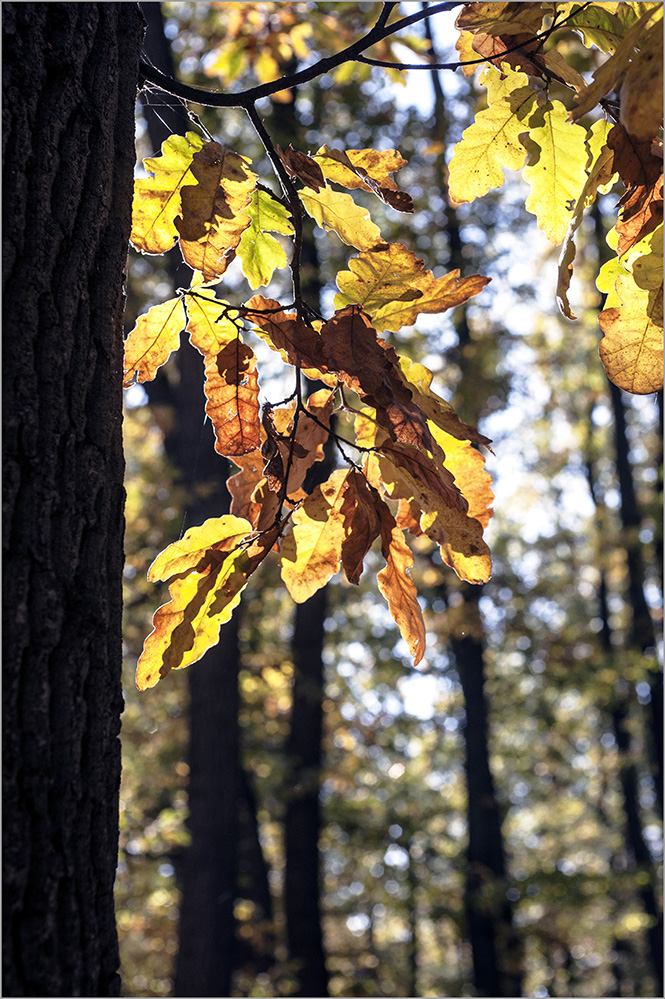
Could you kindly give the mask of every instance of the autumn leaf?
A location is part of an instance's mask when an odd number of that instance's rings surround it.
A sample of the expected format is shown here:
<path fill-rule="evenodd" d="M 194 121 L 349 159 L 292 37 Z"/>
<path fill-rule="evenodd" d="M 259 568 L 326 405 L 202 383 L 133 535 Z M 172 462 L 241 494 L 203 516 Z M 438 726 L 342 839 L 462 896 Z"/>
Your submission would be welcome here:
<path fill-rule="evenodd" d="M 352 190 L 360 188 L 371 192 L 397 211 L 413 212 L 413 203 L 409 195 L 399 190 L 391 175 L 407 163 L 396 149 L 378 151 L 374 149 L 352 150 L 336 150 L 324 145 L 318 151 L 314 158 L 320 166 L 326 179 Z"/>
<path fill-rule="evenodd" d="M 432 272 L 424 269 L 424 262 L 399 243 L 383 243 L 348 261 L 350 270 L 340 272 L 336 278 L 339 291 L 333 302 L 338 310 L 351 303 L 358 303 L 370 316 L 374 327 L 379 333 L 386 330 L 399 331 L 403 326 L 414 325 L 419 314 L 437 314 L 456 307 L 481 291 L 491 279 L 476 275 L 460 278 L 458 269 L 436 279 Z"/>
<path fill-rule="evenodd" d="M 604 336 L 599 345 L 599 354 L 609 379 L 620 388 L 635 394 L 649 394 L 663 388 L 663 353 L 662 292 L 659 304 L 651 298 L 652 308 L 658 308 L 658 315 L 649 315 L 650 291 L 638 286 L 632 275 L 620 275 L 615 282 L 619 305 L 600 312 L 598 320 Z"/>
<path fill-rule="evenodd" d="M 222 275 L 232 260 L 243 233 L 251 224 L 250 218 L 244 211 L 249 205 L 256 183 L 256 175 L 247 169 L 247 159 L 211 140 L 192 159 L 191 172 L 198 183 L 184 186 L 181 191 L 182 203 L 182 215 L 175 223 L 179 233 L 181 250 L 186 261 L 191 267 L 202 272 L 205 280 L 209 281 Z"/>
<path fill-rule="evenodd" d="M 300 413 L 295 436 L 295 447 L 292 454 L 287 487 L 287 496 L 292 497 L 303 484 L 307 472 L 314 463 L 325 459 L 324 446 L 329 436 L 329 425 L 334 403 L 334 391 L 329 389 L 320 389 L 309 397 L 306 403 L 305 411 Z M 280 448 L 285 466 L 288 446 L 281 444 Z"/>
<path fill-rule="evenodd" d="M 157 369 L 167 361 L 171 353 L 178 349 L 180 336 L 186 321 L 184 308 L 180 298 L 174 298 L 153 307 L 146 313 L 138 318 L 136 325 L 129 334 L 124 344 L 124 377 L 123 386 L 128 387 L 136 374 L 138 382 L 151 381 L 155 376 Z"/>
<path fill-rule="evenodd" d="M 325 186 L 325 179 L 320 166 L 314 159 L 289 145 L 285 151 L 276 145 L 277 152 L 288 172 L 292 177 L 301 181 L 307 187 L 317 192 Z"/>
<path fill-rule="evenodd" d="M 557 302 L 562 313 L 569 319 L 576 319 L 567 297 L 573 272 L 573 264 L 576 253 L 574 237 L 582 221 L 584 210 L 593 203 L 599 191 L 611 184 L 615 175 L 614 166 L 614 152 L 605 142 L 610 132 L 605 121 L 595 122 L 590 131 L 588 143 L 592 163 L 591 169 L 587 163 L 587 179 L 571 213 L 569 227 L 563 242 L 559 262 L 557 285 Z M 600 135 L 601 139 L 599 143 L 595 140 Z"/>
<path fill-rule="evenodd" d="M 372 222 L 368 210 L 356 204 L 350 195 L 334 191 L 326 185 L 318 194 L 308 188 L 298 191 L 299 196 L 307 212 L 322 229 L 335 231 L 342 241 L 361 250 L 366 250 L 380 242 L 381 236 L 379 228 Z"/>
<path fill-rule="evenodd" d="M 282 579 L 293 599 L 298 603 L 303 603 L 328 582 L 332 575 L 339 571 L 342 544 L 344 539 L 344 520 L 342 509 L 348 469 L 335 470 L 325 483 L 316 486 L 312 493 L 293 514 L 293 531 L 285 537 L 281 544 L 280 555 Z"/>
<path fill-rule="evenodd" d="M 614 166 L 626 187 L 626 191 L 618 203 L 620 215 L 616 227 L 619 238 L 617 250 L 620 257 L 636 243 L 663 222 L 663 160 L 652 153 L 651 142 L 640 142 L 629 135 L 621 125 L 615 125 L 608 137 L 608 145 L 614 152 Z"/>
<path fill-rule="evenodd" d="M 640 38 L 640 51 L 636 58 L 632 60 L 620 89 L 620 122 L 629 134 L 639 141 L 649 141 L 655 138 L 658 132 L 663 126 L 663 26 L 661 21 L 656 21 Z"/>
<path fill-rule="evenodd" d="M 382 502 L 378 494 L 370 487 L 362 474 L 352 470 L 348 474 L 346 491 L 344 495 L 341 511 L 344 522 L 345 535 L 341 548 L 341 560 L 348 581 L 357 586 L 363 569 L 364 559 L 380 532 L 381 525 L 378 513 L 378 504 Z"/>
<path fill-rule="evenodd" d="M 229 620 L 251 575 L 271 550 L 279 533 L 281 524 L 271 530 L 246 547 L 237 547 L 224 555 L 212 548 L 203 559 L 196 571 L 176 575 L 169 584 L 170 600 L 156 610 L 153 620 L 153 630 L 146 640 L 137 665 L 136 684 L 140 691 L 153 686 L 172 669 L 184 668 L 201 659 L 207 650 L 218 642 L 221 626 Z"/>
<path fill-rule="evenodd" d="M 258 376 L 256 370 L 257 359 L 251 349 L 237 337 L 232 340 L 218 353 L 207 355 L 205 367 L 206 377 L 204 389 L 207 400 L 205 410 L 212 423 L 215 434 L 215 450 L 227 457 L 241 456 L 256 450 L 260 446 L 259 395 Z"/>
<path fill-rule="evenodd" d="M 487 527 L 493 514 L 491 507 L 494 499 L 494 494 L 491 487 L 492 479 L 490 473 L 485 470 L 485 457 L 467 440 L 460 440 L 436 426 L 432 426 L 432 431 L 435 441 L 445 454 L 445 467 L 453 476 L 455 484 L 468 504 L 467 515 L 478 520 L 483 527 Z"/>
<path fill-rule="evenodd" d="M 423 659 L 426 643 L 426 632 L 421 609 L 417 597 L 416 587 L 408 573 L 414 562 L 413 556 L 405 541 L 403 532 L 384 503 L 378 499 L 378 506 L 381 529 L 382 553 L 388 565 L 378 573 L 377 579 L 379 590 L 388 602 L 391 615 L 395 621 L 416 665 Z"/>
<path fill-rule="evenodd" d="M 567 109 L 557 100 L 536 109 L 529 121 L 529 135 L 521 139 L 529 155 L 529 160 L 523 171 L 523 177 L 532 189 L 526 201 L 526 209 L 536 215 L 538 225 L 553 245 L 558 245 L 563 242 L 570 224 L 570 205 L 576 204 L 587 180 L 586 165 L 588 156 L 585 142 L 587 133 L 585 128 L 567 122 Z"/>
<path fill-rule="evenodd" d="M 228 315 L 228 303 L 216 298 L 213 290 L 201 289 L 195 292 L 189 291 L 185 294 L 187 317 L 187 325 L 186 329 L 190 336 L 190 342 L 202 355 L 216 354 L 227 344 L 238 336 L 238 325 Z M 237 316 L 237 312 L 232 311 L 232 316 Z"/>
<path fill-rule="evenodd" d="M 237 248 L 237 254 L 240 259 L 244 275 L 253 289 L 269 284 L 275 269 L 286 266 L 287 258 L 284 248 L 278 240 L 269 233 L 274 232 L 290 236 L 294 231 L 287 209 L 279 202 L 264 191 L 258 190 L 253 193 L 251 204 L 244 212 L 250 216 L 251 224 L 243 233 Z"/>
<path fill-rule="evenodd" d="M 404 376 L 414 392 L 414 399 L 418 406 L 430 421 L 451 436 L 459 440 L 488 447 L 491 443 L 490 439 L 479 433 L 477 429 L 463 422 L 449 404 L 431 389 L 433 374 L 427 367 L 403 356 L 398 360 Z"/>
<path fill-rule="evenodd" d="M 171 544 L 158 555 L 148 570 L 148 580 L 152 582 L 165 581 L 176 575 L 195 569 L 206 557 L 210 551 L 229 552 L 237 547 L 240 542 L 251 533 L 251 525 L 244 519 L 234 516 L 225 515 L 206 520 L 203 525 L 193 527 L 187 530 L 181 539 Z"/>
<path fill-rule="evenodd" d="M 185 136 L 171 135 L 162 144 L 161 156 L 145 158 L 143 164 L 150 177 L 136 179 L 134 187 L 132 229 L 130 239 L 133 245 L 144 253 L 159 254 L 171 249 L 178 235 L 174 221 L 181 209 L 181 189 L 184 184 L 191 183 L 194 178 L 190 170 L 194 154 L 202 149 L 203 141 L 196 133 L 189 131 Z"/>
<path fill-rule="evenodd" d="M 244 305 L 247 316 L 256 327 L 259 334 L 271 348 L 281 353 L 284 360 L 293 365 L 300 365 L 306 368 L 325 369 L 325 362 L 320 335 L 313 328 L 302 321 L 296 313 L 285 313 L 277 300 L 254 296 Z"/>
<path fill-rule="evenodd" d="M 253 496 L 261 481 L 266 481 L 263 474 L 264 460 L 260 448 L 250 453 L 240 456 L 234 456 L 233 463 L 238 466 L 239 471 L 227 479 L 227 487 L 231 496 L 231 503 L 230 512 L 236 516 L 246 518 L 252 525 L 256 524 L 261 509 L 260 504 Z"/>
<path fill-rule="evenodd" d="M 469 202 L 488 193 L 490 189 L 500 187 L 504 181 L 503 168 L 517 170 L 523 166 L 526 156 L 526 150 L 519 140 L 536 101 L 536 93 L 527 83 L 527 75 L 513 71 L 504 66 L 505 79 L 501 80 L 501 74 L 493 67 L 487 67 L 479 81 L 488 87 L 489 108 L 478 113 L 473 124 L 463 132 L 462 140 L 456 145 L 450 165 L 449 182 L 450 197 L 457 203 Z"/>
<path fill-rule="evenodd" d="M 539 51 L 539 43 L 533 36 L 539 32 L 543 17 L 543 10 L 541 4 L 507 3 L 472 3 L 465 6 L 455 23 L 458 29 L 473 31 L 472 51 L 498 63 L 503 63 L 532 75 L 539 75 L 542 71 L 542 56 Z M 506 51 L 519 45 L 519 51 Z"/>

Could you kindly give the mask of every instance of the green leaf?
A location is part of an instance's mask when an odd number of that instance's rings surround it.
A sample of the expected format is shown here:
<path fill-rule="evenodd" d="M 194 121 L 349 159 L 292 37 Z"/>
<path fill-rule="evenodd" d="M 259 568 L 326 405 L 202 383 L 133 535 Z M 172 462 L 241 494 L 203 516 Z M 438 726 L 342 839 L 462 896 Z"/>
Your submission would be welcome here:
<path fill-rule="evenodd" d="M 242 270 L 253 290 L 269 284 L 275 269 L 285 267 L 287 260 L 286 253 L 282 245 L 270 233 L 274 232 L 290 236 L 294 231 L 288 211 L 283 205 L 264 191 L 258 190 L 253 193 L 251 205 L 244 210 L 251 220 L 251 226 L 244 231 L 237 249 L 237 254 L 241 261 Z"/>

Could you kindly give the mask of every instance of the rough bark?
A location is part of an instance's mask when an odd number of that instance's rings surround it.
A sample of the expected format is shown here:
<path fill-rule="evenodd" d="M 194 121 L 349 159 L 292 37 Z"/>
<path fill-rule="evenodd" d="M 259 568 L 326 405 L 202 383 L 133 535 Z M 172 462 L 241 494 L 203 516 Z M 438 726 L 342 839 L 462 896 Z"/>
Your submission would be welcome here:
<path fill-rule="evenodd" d="M 123 284 L 131 217 L 134 152 L 134 112 L 143 21 L 135 3 L 8 3 L 3 6 L 4 264 L 3 408 L 4 520 L 4 690 L 4 996 L 108 996 L 119 994 L 118 957 L 112 894 L 117 852 L 121 693 L 121 587 L 123 554 L 122 349 Z"/>

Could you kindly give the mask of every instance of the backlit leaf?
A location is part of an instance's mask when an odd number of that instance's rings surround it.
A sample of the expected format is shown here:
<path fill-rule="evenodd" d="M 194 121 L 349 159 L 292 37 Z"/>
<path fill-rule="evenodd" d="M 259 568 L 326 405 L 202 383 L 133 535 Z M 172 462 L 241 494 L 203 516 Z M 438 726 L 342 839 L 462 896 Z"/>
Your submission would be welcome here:
<path fill-rule="evenodd" d="M 570 204 L 576 205 L 587 179 L 586 166 L 587 158 L 586 129 L 568 122 L 566 108 L 557 100 L 538 108 L 529 120 L 530 134 L 522 140 L 529 154 L 529 161 L 523 172 L 523 176 L 532 189 L 526 201 L 526 209 L 536 215 L 539 226 L 553 245 L 558 245 L 564 240 L 570 223 Z"/>
<path fill-rule="evenodd" d="M 368 485 L 364 476 L 355 471 L 350 471 L 347 478 L 347 486 L 342 505 L 342 514 L 345 526 L 345 535 L 341 549 L 342 564 L 349 583 L 358 585 L 363 568 L 364 560 L 374 541 L 379 535 L 381 526 L 377 505 L 382 502 L 378 494 Z"/>
<path fill-rule="evenodd" d="M 366 250 L 380 242 L 381 236 L 379 228 L 372 222 L 368 210 L 356 204 L 350 195 L 334 191 L 327 186 L 317 193 L 307 188 L 297 192 L 307 212 L 323 229 L 335 231 L 342 241 L 361 250 Z"/>
<path fill-rule="evenodd" d="M 489 108 L 478 113 L 473 124 L 463 132 L 463 139 L 456 145 L 450 165 L 449 182 L 450 198 L 459 203 L 472 201 L 477 197 L 485 195 L 490 189 L 500 187 L 504 181 L 503 168 L 517 170 L 521 168 L 526 157 L 526 150 L 519 140 L 536 102 L 536 93 L 527 83 L 527 76 L 505 68 L 506 78 L 501 81 L 499 71 L 493 67 L 487 67 L 480 80 L 489 87 Z"/>
<path fill-rule="evenodd" d="M 282 150 L 279 146 L 275 147 L 290 176 L 301 181 L 305 186 L 317 192 L 325 186 L 325 179 L 320 166 L 314 159 L 289 145 L 286 150 Z"/>
<path fill-rule="evenodd" d="M 241 261 L 243 273 L 253 289 L 270 283 L 274 270 L 285 266 L 287 262 L 286 252 L 280 242 L 269 233 L 276 232 L 288 236 L 294 232 L 287 208 L 263 191 L 258 190 L 253 193 L 251 205 L 244 211 L 250 216 L 251 224 L 243 233 L 237 249 L 237 254 Z"/>
<path fill-rule="evenodd" d="M 648 141 L 654 139 L 663 125 L 663 22 L 657 21 L 640 38 L 640 50 L 638 56 L 632 60 L 620 89 L 620 122 L 629 134 L 639 141 Z"/>
<path fill-rule="evenodd" d="M 224 555 L 213 549 L 206 554 L 199 570 L 175 576 L 169 584 L 170 600 L 156 610 L 153 620 L 153 630 L 146 640 L 137 665 L 136 682 L 138 688 L 142 691 L 153 686 L 172 669 L 183 668 L 201 659 L 207 650 L 218 642 L 220 627 L 230 619 L 250 576 L 271 550 L 278 535 L 279 526 L 275 526 L 271 531 L 259 537 L 246 548 L 238 547 Z"/>
<path fill-rule="evenodd" d="M 422 612 L 418 602 L 416 588 L 407 571 L 414 565 L 413 555 L 405 541 L 402 529 L 398 526 L 385 504 L 381 503 L 379 508 L 381 523 L 382 552 L 387 563 L 386 567 L 378 573 L 377 580 L 380 591 L 387 600 L 391 614 L 397 625 L 404 640 L 407 644 L 415 666 L 421 661 L 425 651 L 426 635 Z"/>
<path fill-rule="evenodd" d="M 182 188 L 182 216 L 176 220 L 183 256 L 191 267 L 202 272 L 205 280 L 209 281 L 222 275 L 232 260 L 243 232 L 250 226 L 251 220 L 244 210 L 249 206 L 257 176 L 248 170 L 245 158 L 213 141 L 207 143 L 192 159 L 191 172 L 198 183 L 194 185 L 188 184 Z"/>
<path fill-rule="evenodd" d="M 214 292 L 208 289 L 201 288 L 194 293 L 188 292 L 185 296 L 187 315 L 187 331 L 190 336 L 190 342 L 205 356 L 218 353 L 225 345 L 238 336 L 238 326 L 224 311 L 229 304 L 216 298 Z M 237 312 L 232 311 L 231 316 L 237 316 Z"/>
<path fill-rule="evenodd" d="M 614 166 L 626 187 L 626 191 L 618 203 L 620 214 L 616 227 L 619 238 L 617 249 L 620 256 L 657 227 L 663 220 L 663 159 L 653 154 L 650 141 L 640 142 L 629 135 L 621 125 L 615 125 L 608 138 L 608 145 L 614 150 Z"/>
<path fill-rule="evenodd" d="M 258 376 L 256 370 L 256 357 L 251 349 L 237 337 L 232 340 L 217 354 L 209 354 L 206 358 L 206 378 L 204 389 L 207 400 L 205 410 L 212 423 L 215 434 L 215 450 L 228 458 L 254 452 L 260 445 L 259 394 Z"/>
<path fill-rule="evenodd" d="M 335 307 L 339 309 L 350 303 L 359 303 L 370 316 L 374 327 L 379 333 L 387 330 L 398 331 L 404 326 L 415 324 L 418 314 L 437 314 L 456 307 L 481 291 L 491 280 L 479 275 L 460 278 L 458 269 L 436 279 L 432 272 L 424 269 L 424 262 L 399 243 L 383 243 L 348 261 L 350 270 L 340 272 L 337 277 L 339 292 L 335 297 Z"/>
<path fill-rule="evenodd" d="M 632 275 L 620 275 L 615 282 L 619 305 L 600 312 L 598 320 L 604 336 L 599 345 L 599 353 L 609 379 L 620 388 L 636 394 L 650 394 L 663 388 L 663 355 L 662 290 L 659 299 L 637 285 Z"/>
<path fill-rule="evenodd" d="M 254 295 L 245 305 L 249 320 L 258 327 L 257 332 L 271 348 L 281 353 L 284 360 L 293 365 L 301 365 L 305 368 L 325 368 L 325 362 L 320 335 L 313 328 L 302 321 L 296 313 L 285 313 L 277 301 Z"/>
<path fill-rule="evenodd" d="M 413 212 L 413 203 L 409 195 L 399 190 L 391 175 L 407 163 L 396 149 L 379 151 L 374 149 L 352 150 L 336 150 L 324 145 L 318 151 L 315 157 L 327 180 L 341 185 L 351 190 L 360 188 L 371 192 L 396 210 L 404 212 Z"/>
<path fill-rule="evenodd" d="M 224 515 L 218 518 L 210 518 L 202 525 L 189 528 L 181 539 L 171 544 L 156 557 L 148 571 L 148 578 L 150 582 L 165 581 L 174 576 L 195 568 L 213 548 L 219 552 L 228 552 L 235 548 L 251 531 L 251 525 L 244 519 L 234 516 Z"/>
<path fill-rule="evenodd" d="M 174 221 L 181 209 L 181 186 L 192 182 L 194 178 L 190 171 L 193 155 L 202 149 L 204 143 L 197 133 L 190 131 L 184 136 L 170 135 L 163 144 L 160 156 L 145 158 L 143 165 L 152 176 L 148 178 L 137 178 L 134 187 L 132 229 L 130 238 L 133 245 L 142 252 L 154 254 L 163 253 L 172 247 L 178 235 Z"/>
<path fill-rule="evenodd" d="M 303 603 L 325 584 L 339 569 L 342 543 L 344 539 L 344 519 L 342 509 L 348 469 L 341 469 L 333 472 L 327 482 L 317 486 L 311 494 L 293 514 L 293 531 L 284 538 L 280 548 L 281 571 L 282 578 L 293 599 L 298 603 Z"/>
<path fill-rule="evenodd" d="M 186 321 L 184 308 L 180 298 L 174 298 L 153 307 L 146 313 L 138 318 L 136 325 L 125 340 L 124 351 L 124 387 L 129 387 L 136 373 L 138 382 L 151 381 L 155 376 L 157 369 L 167 361 L 171 353 L 178 349 L 180 336 Z"/>

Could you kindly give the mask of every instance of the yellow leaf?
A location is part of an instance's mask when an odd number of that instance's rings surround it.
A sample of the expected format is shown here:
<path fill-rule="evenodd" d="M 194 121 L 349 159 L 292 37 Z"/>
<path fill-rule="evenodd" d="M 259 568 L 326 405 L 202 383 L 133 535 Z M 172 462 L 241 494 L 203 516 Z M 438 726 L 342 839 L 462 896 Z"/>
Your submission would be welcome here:
<path fill-rule="evenodd" d="M 450 197 L 457 203 L 469 202 L 504 183 L 503 168 L 519 170 L 524 162 L 527 153 L 519 139 L 536 101 L 536 93 L 527 83 L 527 75 L 510 70 L 504 63 L 505 80 L 500 80 L 501 74 L 493 67 L 487 67 L 480 81 L 489 87 L 489 107 L 477 114 L 474 123 L 464 131 L 462 140 L 456 145 L 450 165 L 449 182 Z"/>
<path fill-rule="evenodd" d="M 626 131 L 639 141 L 653 140 L 663 125 L 663 27 L 661 22 L 656 22 L 640 39 L 640 51 L 629 67 L 620 90 L 620 120 Z"/>
<path fill-rule="evenodd" d="M 479 521 L 483 527 L 487 526 L 493 514 L 491 507 L 494 499 L 494 495 L 491 487 L 492 479 L 490 473 L 485 470 L 485 457 L 467 440 L 460 440 L 433 424 L 431 428 L 434 438 L 445 454 L 445 466 L 452 474 L 456 485 L 460 490 L 468 505 L 467 515 Z"/>
<path fill-rule="evenodd" d="M 280 554 L 282 579 L 293 599 L 298 603 L 304 602 L 328 582 L 332 575 L 339 571 L 341 549 L 344 538 L 344 518 L 341 514 L 348 469 L 341 469 L 332 473 L 327 482 L 317 486 L 311 494 L 293 515 L 293 531 L 285 537 L 281 545 Z"/>
<path fill-rule="evenodd" d="M 432 272 L 424 269 L 424 263 L 400 243 L 382 243 L 348 262 L 350 270 L 340 272 L 336 278 L 340 293 L 335 296 L 335 308 L 340 309 L 351 303 L 360 304 L 371 317 L 374 328 L 379 332 L 387 330 L 397 331 L 404 326 L 414 324 L 419 314 L 439 313 L 458 306 L 480 291 L 491 280 L 478 275 L 460 279 L 458 269 L 436 279 Z"/>
<path fill-rule="evenodd" d="M 341 151 L 324 145 L 318 151 L 314 158 L 319 164 L 326 179 L 352 190 L 360 188 L 371 192 L 396 210 L 406 212 L 413 212 L 413 205 L 410 196 L 400 190 L 390 176 L 407 163 L 396 149 L 379 151 L 371 149 Z"/>
<path fill-rule="evenodd" d="M 298 194 L 308 214 L 325 230 L 334 230 L 343 242 L 360 250 L 366 250 L 380 242 L 381 236 L 379 228 L 371 221 L 369 213 L 366 209 L 356 204 L 351 196 L 340 192 L 335 192 L 327 186 L 317 193 L 307 188 L 300 190 Z"/>
<path fill-rule="evenodd" d="M 169 585 L 170 600 L 156 610 L 153 620 L 153 630 L 146 640 L 137 665 L 136 684 L 140 691 L 153 686 L 172 669 L 184 668 L 201 659 L 207 650 L 217 643 L 221 626 L 229 621 L 249 578 L 274 545 L 280 529 L 279 525 L 257 539 L 247 548 L 235 548 L 224 555 L 213 548 L 204 556 L 199 569 L 174 577 Z"/>
<path fill-rule="evenodd" d="M 156 557 L 148 571 L 148 580 L 152 582 L 167 580 L 172 577 L 195 568 L 206 555 L 208 551 L 214 548 L 218 551 L 231 551 L 253 530 L 247 520 L 229 515 L 225 515 L 221 517 L 208 519 L 201 525 L 190 528 L 180 540 L 171 544 Z"/>
<path fill-rule="evenodd" d="M 388 602 L 391 615 L 398 626 L 401 634 L 408 646 L 415 665 L 421 661 L 425 652 L 426 638 L 425 626 L 414 583 L 407 572 L 414 564 L 413 556 L 405 541 L 402 529 L 398 526 L 383 502 L 380 509 L 381 525 L 382 551 L 387 563 L 386 567 L 379 572 L 377 578 L 379 589 Z"/>
<path fill-rule="evenodd" d="M 153 379 L 158 368 L 165 363 L 172 352 L 178 349 L 180 333 L 185 325 L 185 311 L 180 298 L 174 298 L 152 308 L 138 319 L 135 328 L 129 333 L 124 346 L 124 387 L 128 387 L 136 373 L 138 382 L 149 381 Z"/>
<path fill-rule="evenodd" d="M 256 175 L 247 168 L 248 160 L 213 141 L 208 143 L 193 157 L 191 172 L 198 183 L 182 187 L 182 216 L 176 220 L 183 256 L 191 267 L 202 272 L 205 280 L 210 281 L 222 275 L 234 257 L 243 232 L 251 225 L 251 219 L 244 211 L 249 205 L 256 183 Z"/>
<path fill-rule="evenodd" d="M 185 136 L 171 135 L 162 145 L 161 156 L 144 158 L 144 167 L 152 176 L 146 179 L 138 178 L 135 182 L 134 191 L 132 229 L 130 240 L 135 247 L 145 253 L 157 254 L 165 252 L 172 247 L 177 235 L 174 222 L 181 209 L 181 187 L 194 179 L 190 170 L 193 157 L 203 146 L 203 140 L 194 132 L 188 132 Z"/>
<path fill-rule="evenodd" d="M 616 281 L 616 291 L 620 303 L 618 307 L 609 308 L 600 313 L 598 322 L 604 334 L 599 346 L 599 353 L 609 379 L 620 388 L 635 394 L 650 394 L 663 388 L 663 360 L 662 289 L 659 296 L 653 296 L 652 292 L 637 285 L 632 275 L 620 275 Z"/>
<path fill-rule="evenodd" d="M 587 179 L 586 169 L 587 153 L 585 142 L 587 134 L 586 129 L 566 122 L 567 112 L 563 104 L 555 100 L 536 110 L 529 121 L 529 135 L 523 142 L 529 154 L 529 161 L 523 172 L 523 176 L 532 189 L 526 201 L 526 209 L 537 216 L 538 225 L 553 245 L 559 245 L 564 239 L 570 223 L 571 212 L 576 205 Z"/>
<path fill-rule="evenodd" d="M 209 290 L 199 290 L 194 293 L 188 292 L 185 297 L 188 322 L 186 328 L 192 344 L 205 356 L 209 354 L 217 354 L 225 345 L 238 336 L 238 326 L 223 311 L 229 304 L 216 298 L 214 292 Z M 236 311 L 231 314 L 237 316 Z"/>

